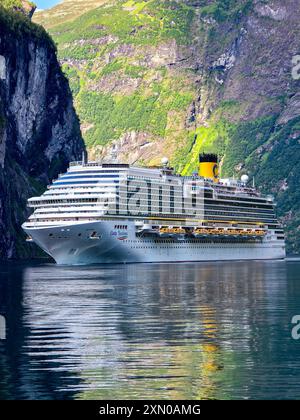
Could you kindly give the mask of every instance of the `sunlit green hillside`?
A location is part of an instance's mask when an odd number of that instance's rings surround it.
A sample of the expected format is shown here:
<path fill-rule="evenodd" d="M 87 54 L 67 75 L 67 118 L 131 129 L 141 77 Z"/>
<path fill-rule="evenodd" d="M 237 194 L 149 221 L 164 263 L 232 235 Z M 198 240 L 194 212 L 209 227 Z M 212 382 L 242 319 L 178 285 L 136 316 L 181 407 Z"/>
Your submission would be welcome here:
<path fill-rule="evenodd" d="M 73 20 L 86 12 L 102 5 L 106 3 L 111 3 L 114 1 L 106 0 L 64 0 L 63 2 L 59 3 L 51 9 L 41 10 L 36 12 L 33 18 L 34 21 L 44 26 L 49 29 L 53 26 Z M 10 1 L 12 0 L 5 0 Z"/>

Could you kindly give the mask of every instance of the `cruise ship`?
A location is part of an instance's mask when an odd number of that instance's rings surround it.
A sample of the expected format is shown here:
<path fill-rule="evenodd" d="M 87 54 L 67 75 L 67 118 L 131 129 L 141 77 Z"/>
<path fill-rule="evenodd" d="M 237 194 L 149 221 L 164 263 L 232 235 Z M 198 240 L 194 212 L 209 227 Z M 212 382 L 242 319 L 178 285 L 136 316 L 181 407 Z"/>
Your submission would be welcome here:
<path fill-rule="evenodd" d="M 169 165 L 168 159 L 164 158 L 160 167 L 136 167 L 125 164 L 89 162 L 84 154 L 82 161 L 71 163 L 66 173 L 60 175 L 48 188 L 42 196 L 30 198 L 27 204 L 35 211 L 22 226 L 27 235 L 27 240 L 34 242 L 55 260 L 59 264 L 73 265 L 111 263 L 135 263 L 241 260 L 281 259 L 285 258 L 285 237 L 283 229 L 276 217 L 273 197 L 261 195 L 254 187 L 248 185 L 249 179 L 247 175 L 242 176 L 241 180 L 219 178 L 218 156 L 212 154 L 201 154 L 199 158 L 199 170 L 191 176 L 177 175 Z"/>

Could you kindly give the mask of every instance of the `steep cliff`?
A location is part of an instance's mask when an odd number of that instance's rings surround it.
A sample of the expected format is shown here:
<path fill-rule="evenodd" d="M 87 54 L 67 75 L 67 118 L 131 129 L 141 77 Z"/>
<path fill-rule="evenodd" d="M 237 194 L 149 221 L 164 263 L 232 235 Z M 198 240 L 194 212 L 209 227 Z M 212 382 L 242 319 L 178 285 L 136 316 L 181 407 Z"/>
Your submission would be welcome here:
<path fill-rule="evenodd" d="M 287 229 L 289 252 L 300 252 L 300 205 L 299 184 L 300 162 L 300 86 L 297 56 L 299 52 L 300 26 L 298 20 L 300 5 L 298 0 L 161 0 L 136 1 L 132 0 L 106 0 L 104 5 L 78 17 L 66 24 L 54 26 L 62 21 L 48 10 L 48 18 L 38 14 L 36 19 L 49 24 L 50 31 L 58 45 L 59 56 L 75 97 L 75 105 L 80 117 L 85 140 L 91 154 L 102 158 L 144 163 L 157 163 L 162 155 L 167 155 L 178 170 L 186 175 L 196 168 L 199 151 L 217 151 L 222 158 L 222 176 L 239 176 L 247 172 L 264 192 L 272 192 L 278 200 L 278 212 Z M 60 19 L 67 4 L 77 4 L 78 0 L 70 0 L 60 5 Z"/>
<path fill-rule="evenodd" d="M 83 146 L 78 119 L 73 108 L 72 97 L 67 81 L 60 69 L 56 56 L 56 49 L 51 39 L 42 28 L 32 23 L 22 13 L 6 11 L 0 6 L 0 258 L 26 257 L 33 254 L 36 250 L 26 244 L 20 226 L 27 216 L 26 198 L 42 191 L 52 178 L 65 169 L 69 160 L 73 160 L 80 157 Z"/>

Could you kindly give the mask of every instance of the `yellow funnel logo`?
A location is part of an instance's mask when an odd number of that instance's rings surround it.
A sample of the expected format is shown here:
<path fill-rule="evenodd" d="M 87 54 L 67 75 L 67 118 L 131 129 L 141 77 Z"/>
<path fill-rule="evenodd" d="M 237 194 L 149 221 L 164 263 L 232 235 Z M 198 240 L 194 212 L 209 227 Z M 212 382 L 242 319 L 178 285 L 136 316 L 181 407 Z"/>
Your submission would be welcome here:
<path fill-rule="evenodd" d="M 199 169 L 199 176 L 203 177 L 204 178 L 211 179 L 218 183 L 219 179 L 219 167 L 217 163 L 215 162 L 200 162 Z"/>

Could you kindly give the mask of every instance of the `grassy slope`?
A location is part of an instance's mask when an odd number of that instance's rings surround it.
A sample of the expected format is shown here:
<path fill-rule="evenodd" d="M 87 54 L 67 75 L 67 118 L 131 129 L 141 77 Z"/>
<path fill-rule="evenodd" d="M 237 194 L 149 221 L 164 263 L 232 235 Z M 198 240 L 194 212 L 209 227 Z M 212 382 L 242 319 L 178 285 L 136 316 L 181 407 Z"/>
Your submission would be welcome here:
<path fill-rule="evenodd" d="M 124 133 L 130 131 L 145 132 L 150 139 L 166 139 L 165 150 L 171 143 L 171 148 L 175 149 L 175 139 L 183 145 L 189 132 L 183 128 L 179 134 L 171 122 L 179 115 L 183 121 L 188 107 L 196 97 L 196 91 L 190 80 L 192 76 L 188 70 L 174 71 L 164 63 L 149 64 L 144 61 L 148 48 L 155 50 L 155 46 L 163 45 L 175 39 L 178 44 L 187 44 L 190 25 L 193 18 L 193 8 L 185 5 L 176 5 L 171 1 L 167 8 L 164 2 L 151 0 L 147 2 L 122 2 L 123 6 L 117 3 L 89 12 L 68 25 L 57 26 L 50 31 L 59 46 L 59 56 L 65 72 L 68 76 L 76 99 L 77 109 L 83 124 L 92 127 L 84 133 L 87 146 L 104 145 L 117 139 Z M 125 79 L 130 88 L 126 95 L 118 89 L 110 89 L 119 79 Z M 122 53 L 122 48 L 125 44 L 130 53 Z M 110 37 L 107 42 L 99 44 L 106 37 Z M 132 84 L 138 87 L 131 89 Z M 96 86 L 105 84 L 103 88 Z"/>
<path fill-rule="evenodd" d="M 71 21 L 75 19 L 81 15 L 106 3 L 113 3 L 113 0 L 65 0 L 49 10 L 49 9 L 38 11 L 33 15 L 33 21 L 46 27 L 49 28 Z M 5 0 L 8 1 L 19 1 L 17 0 Z"/>
<path fill-rule="evenodd" d="M 199 84 L 194 83 L 199 74 L 190 63 L 170 67 L 166 61 L 154 63 L 148 58 L 165 45 L 170 45 L 174 40 L 181 49 L 191 44 L 196 35 L 198 54 L 209 62 L 219 57 L 225 46 L 230 44 L 238 32 L 240 16 L 248 13 L 252 6 L 252 1 L 218 0 L 211 2 L 203 2 L 196 17 L 193 2 L 183 2 L 151 0 L 147 1 L 109 1 L 105 6 L 89 12 L 66 24 L 55 26 L 59 19 L 48 20 L 51 33 L 58 44 L 59 55 L 76 99 L 76 107 L 83 125 L 86 143 L 91 148 L 108 145 L 126 133 L 133 131 L 145 133 L 148 139 L 157 145 L 157 154 L 148 159 L 148 163 L 156 163 L 161 153 L 168 154 L 176 168 L 186 175 L 196 169 L 199 150 L 216 151 L 223 157 L 223 176 L 237 174 L 237 167 L 242 166 L 242 171 L 254 176 L 262 190 L 275 193 L 278 201 L 279 213 L 288 225 L 290 251 L 300 251 L 299 212 L 300 199 L 297 187 L 299 178 L 299 122 L 297 118 L 282 126 L 275 123 L 279 113 L 279 103 L 287 98 L 260 98 L 264 102 L 275 101 L 274 111 L 260 117 L 250 118 L 244 121 L 243 110 L 253 98 L 237 100 L 222 100 L 222 87 L 213 88 L 212 73 L 205 74 L 201 82 L 201 95 L 207 97 L 213 111 L 205 122 L 191 118 L 190 108 L 199 95 Z M 218 29 L 206 27 L 199 18 L 199 12 L 203 18 L 213 18 L 219 23 Z M 252 68 L 254 80 L 257 68 Z M 278 188 L 285 183 L 289 188 Z"/>

